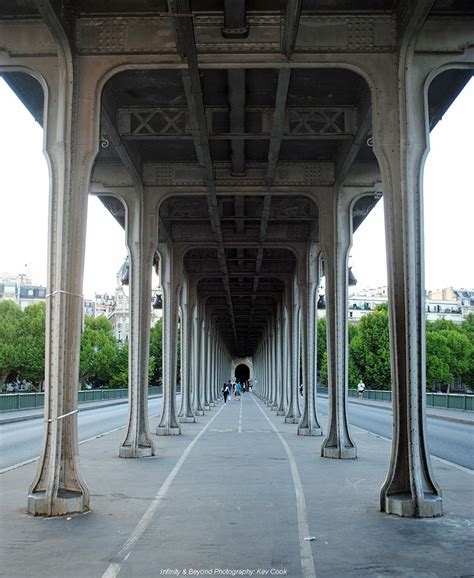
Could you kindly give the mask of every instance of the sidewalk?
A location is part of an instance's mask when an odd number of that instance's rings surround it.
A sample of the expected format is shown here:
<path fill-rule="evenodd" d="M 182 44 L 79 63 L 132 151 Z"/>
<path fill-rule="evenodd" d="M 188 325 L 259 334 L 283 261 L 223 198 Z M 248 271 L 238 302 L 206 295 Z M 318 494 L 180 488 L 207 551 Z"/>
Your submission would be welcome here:
<path fill-rule="evenodd" d="M 474 488 L 472 475 L 433 458 L 435 477 L 443 490 L 445 516 L 435 519 L 414 519 L 389 516 L 378 512 L 378 495 L 387 471 L 391 444 L 384 439 L 355 428 L 353 433 L 360 457 L 356 460 L 334 460 L 320 458 L 321 437 L 302 437 L 295 435 L 296 425 L 286 424 L 251 394 L 243 394 L 242 403 L 235 401 L 217 407 L 193 424 L 183 424 L 183 436 L 155 437 L 156 457 L 137 460 L 120 460 L 116 453 L 124 432 L 115 432 L 80 446 L 81 470 L 91 490 L 91 514 L 52 519 L 34 518 L 25 515 L 26 495 L 37 464 L 27 465 L 0 476 L 1 491 L 2 575 L 11 578 L 96 578 L 146 578 L 165 575 L 206 575 L 221 576 L 244 575 L 275 575 L 310 578 L 447 577 L 472 575 L 473 560 Z M 155 431 L 158 419 L 152 417 L 150 431 Z"/>

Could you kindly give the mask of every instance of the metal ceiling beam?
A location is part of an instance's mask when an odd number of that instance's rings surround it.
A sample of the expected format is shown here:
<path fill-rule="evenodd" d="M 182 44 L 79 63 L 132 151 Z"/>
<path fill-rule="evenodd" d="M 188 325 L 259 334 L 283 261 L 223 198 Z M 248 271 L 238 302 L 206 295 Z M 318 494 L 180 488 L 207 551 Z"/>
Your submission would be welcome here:
<path fill-rule="evenodd" d="M 345 141 L 340 147 L 335 160 L 335 182 L 337 186 L 344 182 L 361 148 L 365 145 L 372 126 L 372 110 L 370 96 L 367 94 L 361 101 L 358 115 L 359 123 L 357 131 L 352 141 Z"/>
<path fill-rule="evenodd" d="M 191 18 L 182 18 L 178 16 L 191 13 L 189 0 L 168 0 L 169 10 L 173 15 L 172 21 L 175 32 L 178 52 L 182 58 L 187 60 L 188 70 L 182 70 L 182 77 L 188 106 L 196 152 L 208 191 L 207 199 L 211 223 L 217 239 L 217 252 L 223 275 L 223 279 L 227 294 L 230 315 L 235 339 L 236 349 L 239 350 L 239 345 L 235 323 L 232 300 L 225 256 L 224 245 L 219 214 L 212 161 L 209 144 L 209 136 L 208 132 L 200 79 L 193 25 Z"/>
<path fill-rule="evenodd" d="M 287 6 L 283 29 L 281 44 L 282 51 L 288 59 L 290 57 L 295 47 L 299 24 L 302 4 L 302 0 L 287 0 Z"/>
<path fill-rule="evenodd" d="M 276 168 L 280 153 L 281 143 L 283 136 L 285 122 L 287 98 L 291 73 L 291 69 L 286 68 L 279 71 L 272 128 L 271 132 L 268 156 L 268 163 L 266 173 L 266 183 L 269 188 L 273 186 L 276 172 Z"/>
<path fill-rule="evenodd" d="M 245 140 L 269 140 L 272 136 L 267 133 L 233 132 L 227 133 L 209 133 L 209 141 L 231 141 L 232 152 L 235 144 L 241 142 L 244 149 Z M 295 133 L 293 134 L 283 133 L 281 140 L 325 141 L 332 140 L 349 140 L 353 138 L 353 133 L 340 132 L 328 133 Z M 191 141 L 194 135 L 188 134 L 157 133 L 151 134 L 125 134 L 121 137 L 127 141 Z"/>
<path fill-rule="evenodd" d="M 247 38 L 249 30 L 246 19 L 246 0 L 224 0 L 224 27 L 221 34 L 226 38 Z"/>
<path fill-rule="evenodd" d="M 142 173 L 143 163 L 141 156 L 137 149 L 131 144 L 127 144 L 122 140 L 116 127 L 112 120 L 105 102 L 104 101 L 101 110 L 101 117 L 103 132 L 108 138 L 109 143 L 115 148 L 117 155 L 131 176 L 135 184 L 141 188 L 143 187 Z"/>
<path fill-rule="evenodd" d="M 245 106 L 246 84 L 246 73 L 244 69 L 229 69 L 227 73 L 229 109 L 230 132 L 245 134 Z M 232 172 L 232 176 L 241 176 L 245 175 L 245 141 L 240 139 L 232 139 L 231 146 Z"/>

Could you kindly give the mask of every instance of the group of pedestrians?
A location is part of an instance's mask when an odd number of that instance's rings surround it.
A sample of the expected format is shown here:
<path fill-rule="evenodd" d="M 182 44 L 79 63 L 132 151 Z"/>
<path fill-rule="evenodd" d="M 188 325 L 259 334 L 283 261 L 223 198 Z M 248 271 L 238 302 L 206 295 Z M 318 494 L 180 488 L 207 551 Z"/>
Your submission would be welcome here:
<path fill-rule="evenodd" d="M 229 400 L 232 396 L 235 401 L 241 398 L 242 386 L 240 382 L 234 382 L 228 381 L 230 382 L 224 383 L 223 387 L 221 391 L 224 397 L 224 402 L 226 403 L 228 398 Z"/>

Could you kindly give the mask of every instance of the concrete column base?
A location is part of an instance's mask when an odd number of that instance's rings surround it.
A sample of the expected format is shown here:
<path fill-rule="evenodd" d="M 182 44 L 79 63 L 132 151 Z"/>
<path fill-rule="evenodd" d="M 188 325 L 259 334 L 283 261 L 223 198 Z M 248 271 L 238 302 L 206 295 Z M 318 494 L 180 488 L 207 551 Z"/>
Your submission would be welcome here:
<path fill-rule="evenodd" d="M 442 516 L 443 512 L 442 507 L 442 497 L 432 494 L 424 494 L 423 499 L 417 499 L 407 494 L 402 494 L 398 495 L 386 496 L 385 497 L 383 510 L 388 514 L 397 515 L 403 517 L 412 517 L 425 518 Z"/>
<path fill-rule="evenodd" d="M 59 490 L 57 495 L 50 500 L 46 497 L 46 491 L 36 492 L 28 496 L 28 503 L 27 510 L 29 514 L 36 516 L 63 516 L 69 514 L 89 512 L 89 498 L 80 492 L 75 491 Z"/>
<path fill-rule="evenodd" d="M 272 410 L 270 411 L 277 411 L 278 407 L 278 405 L 277 404 L 273 404 L 270 409 Z"/>
<path fill-rule="evenodd" d="M 293 424 L 297 424 L 298 423 L 300 418 L 290 417 L 285 417 L 285 423 Z"/>
<path fill-rule="evenodd" d="M 285 410 L 277 410 L 277 411 L 276 415 L 279 416 L 283 416 L 287 413 L 286 412 Z"/>
<path fill-rule="evenodd" d="M 304 436 L 322 436 L 323 434 L 322 428 L 313 427 L 309 427 L 299 426 L 297 429 L 297 435 Z"/>
<path fill-rule="evenodd" d="M 178 417 L 178 421 L 181 423 L 195 423 L 195 418 L 192 416 L 181 416 L 183 417 Z"/>
<path fill-rule="evenodd" d="M 215 407 L 216 404 L 214 402 L 210 402 L 209 405 L 211 407 Z"/>
<path fill-rule="evenodd" d="M 178 426 L 171 427 L 169 426 L 158 426 L 156 431 L 156 435 L 161 436 L 181 435 L 181 428 Z"/>
<path fill-rule="evenodd" d="M 119 458 L 135 458 L 150 457 L 155 455 L 154 449 L 153 445 L 140 445 L 136 446 L 128 445 L 122 445 L 119 449 Z"/>
<path fill-rule="evenodd" d="M 354 446 L 348 446 L 344 447 L 336 446 L 325 446 L 321 448 L 321 456 L 323 457 L 335 459 L 357 459 L 357 448 Z"/>
<path fill-rule="evenodd" d="M 204 414 L 204 410 L 194 410 L 194 414 L 197 416 L 203 416 Z"/>
<path fill-rule="evenodd" d="M 204 405 L 203 407 L 205 411 L 209 411 L 210 409 L 210 405 Z"/>

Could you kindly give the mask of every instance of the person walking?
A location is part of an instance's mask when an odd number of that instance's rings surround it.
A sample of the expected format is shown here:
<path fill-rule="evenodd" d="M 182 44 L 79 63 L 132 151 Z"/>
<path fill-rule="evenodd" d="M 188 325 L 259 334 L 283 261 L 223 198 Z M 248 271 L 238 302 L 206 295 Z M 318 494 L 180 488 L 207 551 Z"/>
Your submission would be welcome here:
<path fill-rule="evenodd" d="M 363 398 L 363 396 L 365 389 L 365 385 L 361 379 L 358 384 L 357 387 L 358 396 L 359 398 Z"/>
<path fill-rule="evenodd" d="M 229 394 L 229 387 L 227 383 L 224 383 L 224 385 L 222 391 L 224 399 L 224 403 L 227 403 L 227 398 Z"/>

